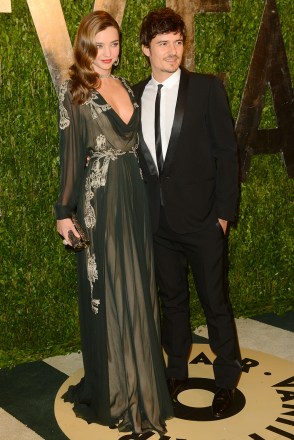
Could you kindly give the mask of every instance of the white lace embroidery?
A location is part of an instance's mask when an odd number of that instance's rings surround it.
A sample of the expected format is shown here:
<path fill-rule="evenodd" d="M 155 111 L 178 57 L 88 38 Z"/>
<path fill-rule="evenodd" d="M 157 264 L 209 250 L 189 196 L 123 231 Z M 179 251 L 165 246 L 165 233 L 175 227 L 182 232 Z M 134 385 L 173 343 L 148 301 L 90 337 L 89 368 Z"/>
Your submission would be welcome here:
<path fill-rule="evenodd" d="M 143 180 L 143 173 L 141 168 L 139 166 L 139 169 L 141 180 Z"/>
<path fill-rule="evenodd" d="M 123 83 L 129 94 L 133 97 L 134 97 L 134 95 L 133 91 L 126 80 L 124 78 L 120 77 L 121 82 Z M 135 102 L 133 103 L 134 107 L 135 108 L 139 108 L 139 105 Z"/>
<path fill-rule="evenodd" d="M 93 151 L 92 157 L 96 158 L 93 163 L 90 174 L 86 179 L 85 186 L 85 223 L 87 228 L 93 228 L 96 223 L 96 218 L 94 210 L 91 204 L 91 200 L 93 199 L 95 190 L 98 188 L 106 185 L 108 168 L 109 166 L 110 160 L 116 160 L 118 156 L 122 155 L 127 153 L 120 150 L 117 150 L 112 148 L 106 149 L 106 139 L 104 135 L 100 134 L 96 139 L 96 144 L 98 151 Z"/>
<path fill-rule="evenodd" d="M 94 314 L 98 314 L 98 307 L 100 303 L 100 299 L 94 299 L 93 296 L 93 285 L 96 280 L 98 280 L 98 273 L 96 261 L 95 254 L 91 255 L 89 249 L 87 250 L 88 256 L 88 262 L 87 266 L 88 274 L 88 279 L 90 284 L 91 292 L 91 304 L 92 310 Z"/>
<path fill-rule="evenodd" d="M 91 203 L 96 189 L 106 185 L 108 171 L 110 160 L 116 160 L 118 156 L 126 154 L 127 152 L 118 149 L 110 148 L 106 149 L 106 137 L 101 133 L 96 139 L 96 147 L 91 157 L 94 159 L 90 174 L 86 179 L 85 186 L 85 218 L 84 218 L 86 227 L 90 229 L 96 225 L 96 217 L 94 209 Z M 98 314 L 100 299 L 93 299 L 93 286 L 96 280 L 98 280 L 98 272 L 95 254 L 91 254 L 89 248 L 87 251 L 88 255 L 87 272 L 91 290 L 91 306 L 94 314 Z M 111 106 L 107 104 L 100 105 L 93 100 L 98 97 L 99 93 L 95 91 L 93 91 L 90 99 L 81 105 L 89 105 L 91 112 L 92 118 L 95 119 L 103 112 L 110 110 Z M 134 96 L 132 90 L 124 79 L 120 78 L 130 94 Z M 128 152 L 136 155 L 136 151 L 139 145 L 136 145 Z M 134 102 L 134 108 L 138 108 L 138 104 Z M 64 122 L 69 124 L 69 117 L 67 121 Z M 67 114 L 66 109 L 63 107 L 66 113 L 65 118 Z"/>
<path fill-rule="evenodd" d="M 70 125 L 70 120 L 67 109 L 65 108 L 63 103 L 65 98 L 65 94 L 67 90 L 68 86 L 69 80 L 65 80 L 62 84 L 59 90 L 59 101 L 60 121 L 59 123 L 60 129 L 64 130 L 66 128 Z M 93 91 L 90 99 L 81 105 L 89 105 L 91 110 L 92 119 L 96 119 L 100 113 L 104 112 L 111 109 L 111 106 L 108 104 L 101 104 L 101 105 L 93 100 L 99 96 L 99 94 L 97 91 Z M 124 85 L 130 95 L 134 96 L 132 89 L 124 78 L 119 78 Z M 134 108 L 138 108 L 140 106 L 135 102 L 133 103 Z"/>
<path fill-rule="evenodd" d="M 98 103 L 94 101 L 94 99 L 99 97 L 99 93 L 96 91 L 92 91 L 91 98 L 83 104 L 81 105 L 87 105 L 90 107 L 92 118 L 95 119 L 97 118 L 100 113 L 101 115 L 101 113 L 111 109 L 111 106 L 108 104 L 98 104 Z"/>
<path fill-rule="evenodd" d="M 70 125 L 70 119 L 68 115 L 68 113 L 63 103 L 65 98 L 65 94 L 67 90 L 68 83 L 68 79 L 67 81 L 63 82 L 59 90 L 59 103 L 60 121 L 59 123 L 60 129 L 64 130 L 66 128 Z"/>
<path fill-rule="evenodd" d="M 101 133 L 96 139 L 96 146 L 98 151 L 94 151 L 92 155 L 95 159 L 92 166 L 90 174 L 86 179 L 85 186 L 85 223 L 87 228 L 92 229 L 96 224 L 96 217 L 94 209 L 91 203 L 96 189 L 106 185 L 107 175 L 110 160 L 116 160 L 118 156 L 127 153 L 112 148 L 106 149 L 106 137 Z M 88 279 L 90 283 L 91 291 L 91 301 L 92 311 L 96 314 L 98 314 L 98 307 L 101 300 L 93 298 L 93 285 L 96 280 L 98 280 L 98 273 L 95 255 L 88 253 L 88 266 L 87 264 Z"/>

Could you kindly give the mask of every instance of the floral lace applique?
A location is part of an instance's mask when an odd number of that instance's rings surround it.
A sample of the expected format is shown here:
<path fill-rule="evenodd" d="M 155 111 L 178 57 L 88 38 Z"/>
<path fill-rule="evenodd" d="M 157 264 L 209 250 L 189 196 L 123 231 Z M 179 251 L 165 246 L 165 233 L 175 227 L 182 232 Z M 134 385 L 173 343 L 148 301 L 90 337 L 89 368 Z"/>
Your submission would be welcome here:
<path fill-rule="evenodd" d="M 96 280 L 98 280 L 98 274 L 96 261 L 95 254 L 91 255 L 89 249 L 87 250 L 88 256 L 87 254 L 88 260 L 87 267 L 88 275 L 88 279 L 90 283 L 91 293 L 91 304 L 92 310 L 94 314 L 98 314 L 98 307 L 100 303 L 100 299 L 94 299 L 93 296 L 93 285 Z"/>
<path fill-rule="evenodd" d="M 138 163 L 139 169 L 141 180 L 144 180 L 143 175 L 143 174 L 142 170 L 140 166 L 138 154 L 137 153 L 139 140 L 139 136 L 137 134 L 137 142 L 133 147 L 131 151 L 130 149 L 130 153 L 132 153 L 136 156 Z"/>
<path fill-rule="evenodd" d="M 95 190 L 98 188 L 106 185 L 107 175 L 110 160 L 116 160 L 118 156 L 122 155 L 127 153 L 120 150 L 117 150 L 112 148 L 106 149 L 106 139 L 104 135 L 101 134 L 97 137 L 96 142 L 97 150 L 92 153 L 92 158 L 95 158 L 91 170 L 90 175 L 86 178 L 85 187 L 85 223 L 87 228 L 93 228 L 96 223 L 96 218 L 94 210 L 91 204 L 91 200 L 93 199 Z"/>
<path fill-rule="evenodd" d="M 59 123 L 60 129 L 64 130 L 66 128 L 70 125 L 70 119 L 67 111 L 63 104 L 65 97 L 65 93 L 67 92 L 68 84 L 68 80 L 64 82 L 63 82 L 59 90 L 58 99 L 59 97 L 59 103 L 60 121 Z"/>
<path fill-rule="evenodd" d="M 95 211 L 90 201 L 94 198 L 95 190 L 106 185 L 109 164 L 111 160 L 115 161 L 118 157 L 127 153 L 135 154 L 138 147 L 137 143 L 131 150 L 127 152 L 117 149 L 106 147 L 106 137 L 101 133 L 96 139 L 96 143 L 90 159 L 94 159 L 89 176 L 86 178 L 85 187 L 85 197 L 84 218 L 86 227 L 90 229 L 94 228 L 96 224 L 96 218 Z M 98 314 L 98 307 L 100 303 L 100 299 L 93 299 L 93 286 L 98 277 L 97 263 L 96 262 L 95 254 L 91 254 L 88 248 L 88 261 L 87 266 L 88 278 L 91 290 L 91 305 L 93 313 Z M 98 104 L 95 100 L 99 94 L 97 91 L 93 91 L 90 99 L 81 105 L 89 105 L 93 119 L 95 119 L 103 112 L 110 110 L 111 106 L 108 104 Z M 131 88 L 123 78 L 120 78 L 130 95 L 134 96 Z M 134 103 L 134 108 L 138 107 L 137 103 Z"/>
<path fill-rule="evenodd" d="M 98 115 L 102 113 L 111 109 L 111 106 L 108 104 L 98 104 L 95 100 L 99 95 L 99 93 L 95 91 L 93 91 L 90 99 L 83 104 L 83 105 L 87 105 L 90 107 L 92 118 L 95 119 L 99 116 Z"/>
<path fill-rule="evenodd" d="M 118 156 L 125 154 L 127 153 L 125 152 L 111 148 L 106 149 L 106 137 L 101 133 L 96 139 L 96 144 L 97 150 L 94 151 L 92 155 L 95 159 L 92 166 L 90 174 L 86 179 L 85 186 L 85 223 L 87 228 L 93 228 L 96 224 L 96 217 L 94 208 L 91 204 L 91 200 L 93 199 L 95 190 L 98 188 L 106 185 L 107 175 L 110 160 L 116 160 Z M 92 310 L 96 315 L 98 312 L 98 307 L 101 300 L 93 298 L 93 285 L 96 280 L 98 280 L 98 273 L 95 254 L 91 254 L 88 249 L 88 263 L 87 265 L 88 279 L 90 283 L 91 291 L 91 304 Z"/>
<path fill-rule="evenodd" d="M 133 98 L 134 96 L 134 94 L 132 89 L 129 85 L 127 81 L 126 82 L 125 78 L 121 77 L 119 78 L 124 85 L 128 92 Z M 133 104 L 134 108 L 139 108 L 139 106 L 135 101 Z"/>

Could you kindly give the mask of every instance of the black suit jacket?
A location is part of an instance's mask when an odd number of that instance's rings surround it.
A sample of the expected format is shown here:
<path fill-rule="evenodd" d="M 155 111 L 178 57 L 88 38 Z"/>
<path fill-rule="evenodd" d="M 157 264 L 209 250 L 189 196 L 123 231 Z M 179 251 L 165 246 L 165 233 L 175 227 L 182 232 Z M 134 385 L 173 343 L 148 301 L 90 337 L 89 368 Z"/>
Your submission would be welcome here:
<path fill-rule="evenodd" d="M 234 222 L 238 196 L 238 167 L 237 150 L 232 119 L 225 90 L 220 80 L 213 76 L 193 73 L 181 68 L 181 75 L 173 125 L 162 174 L 159 178 L 156 166 L 151 156 L 143 137 L 141 126 L 139 132 L 139 160 L 147 190 L 153 230 L 154 233 L 158 228 L 161 196 L 169 225 L 176 233 L 188 233 L 198 231 L 206 221 L 217 221 L 217 217 Z M 150 78 L 132 87 L 139 105 L 142 94 Z"/>

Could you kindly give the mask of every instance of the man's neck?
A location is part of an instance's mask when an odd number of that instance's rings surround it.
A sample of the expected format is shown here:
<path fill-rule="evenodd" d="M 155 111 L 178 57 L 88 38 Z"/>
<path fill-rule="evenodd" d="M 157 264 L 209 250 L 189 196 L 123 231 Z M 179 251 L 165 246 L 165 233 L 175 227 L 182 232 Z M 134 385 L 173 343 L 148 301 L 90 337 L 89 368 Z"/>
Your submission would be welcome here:
<path fill-rule="evenodd" d="M 179 69 L 178 69 L 174 72 L 153 72 L 152 70 L 152 76 L 155 81 L 159 83 L 162 83 L 177 73 Z"/>

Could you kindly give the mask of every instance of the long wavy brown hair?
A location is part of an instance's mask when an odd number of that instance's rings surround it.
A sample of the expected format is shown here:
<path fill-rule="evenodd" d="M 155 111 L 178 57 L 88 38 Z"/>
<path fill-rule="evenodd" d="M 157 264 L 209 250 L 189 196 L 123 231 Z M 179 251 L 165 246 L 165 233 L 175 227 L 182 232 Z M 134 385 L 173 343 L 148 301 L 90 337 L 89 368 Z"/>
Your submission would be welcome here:
<path fill-rule="evenodd" d="M 108 12 L 100 10 L 90 13 L 82 19 L 76 34 L 74 45 L 74 63 L 69 69 L 69 75 L 71 79 L 70 89 L 72 93 L 74 103 L 79 104 L 83 104 L 90 96 L 92 88 L 99 88 L 101 80 L 98 73 L 93 69 L 92 64 L 97 55 L 98 50 L 96 46 L 95 38 L 96 34 L 104 30 L 109 27 L 114 27 L 120 36 L 120 29 L 118 23 Z"/>

